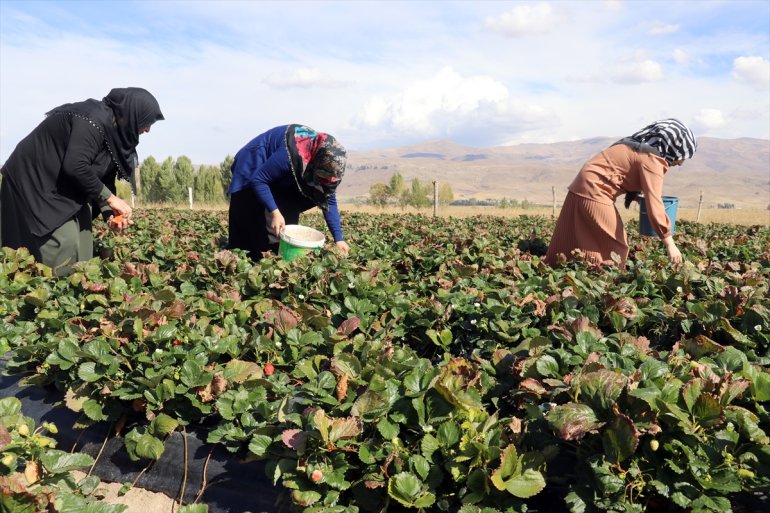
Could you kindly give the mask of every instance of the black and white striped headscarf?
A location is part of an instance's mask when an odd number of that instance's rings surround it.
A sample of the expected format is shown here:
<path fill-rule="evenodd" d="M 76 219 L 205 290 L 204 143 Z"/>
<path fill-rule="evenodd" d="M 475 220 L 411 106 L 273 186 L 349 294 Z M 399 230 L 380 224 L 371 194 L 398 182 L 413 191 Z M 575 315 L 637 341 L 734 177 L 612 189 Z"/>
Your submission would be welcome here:
<path fill-rule="evenodd" d="M 637 142 L 646 144 L 656 149 L 664 159 L 670 163 L 675 161 L 688 159 L 693 157 L 697 146 L 697 141 L 691 130 L 678 119 L 670 118 L 654 122 L 628 138 Z"/>

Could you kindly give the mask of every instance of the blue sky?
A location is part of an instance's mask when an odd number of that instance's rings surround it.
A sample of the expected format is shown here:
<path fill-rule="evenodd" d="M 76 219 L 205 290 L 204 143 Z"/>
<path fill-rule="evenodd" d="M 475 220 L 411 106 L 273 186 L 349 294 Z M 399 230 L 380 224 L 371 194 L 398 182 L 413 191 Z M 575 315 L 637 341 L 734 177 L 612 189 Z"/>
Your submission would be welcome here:
<path fill-rule="evenodd" d="M 140 157 L 189 156 L 196 163 L 216 164 L 264 130 L 286 123 L 302 123 L 333 134 L 351 150 L 367 150 L 445 138 L 474 147 L 627 135 L 656 119 L 676 116 L 690 125 L 698 136 L 770 138 L 770 1 L 553 1 L 549 2 L 345 1 L 72 1 L 0 0 L 0 162 L 4 161 L 21 138 L 39 123 L 44 112 L 62 103 L 105 96 L 112 87 L 140 86 L 153 92 L 167 118 L 140 139 Z"/>

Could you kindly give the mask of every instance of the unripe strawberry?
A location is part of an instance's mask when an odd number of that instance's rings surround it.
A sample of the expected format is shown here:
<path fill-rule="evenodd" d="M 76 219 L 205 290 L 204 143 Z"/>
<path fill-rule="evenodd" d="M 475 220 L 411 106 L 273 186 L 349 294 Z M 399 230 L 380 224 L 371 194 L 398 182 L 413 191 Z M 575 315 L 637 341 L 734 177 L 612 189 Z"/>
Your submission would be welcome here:
<path fill-rule="evenodd" d="M 756 474 L 752 471 L 747 469 L 741 468 L 742 469 L 738 469 L 737 473 L 740 477 L 747 478 L 754 478 Z"/>
<path fill-rule="evenodd" d="M 649 446 L 652 451 L 657 451 L 660 445 L 658 441 L 654 439 L 649 442 Z"/>
<path fill-rule="evenodd" d="M 23 424 L 20 424 L 17 431 L 21 436 L 25 437 L 29 435 L 29 428 L 25 423 L 21 423 Z"/>
<path fill-rule="evenodd" d="M 323 472 L 319 469 L 317 469 L 313 471 L 311 475 L 311 479 L 314 483 L 318 483 L 322 481 L 323 477 Z"/>
<path fill-rule="evenodd" d="M 7 467 L 11 467 L 14 464 L 16 457 L 12 454 L 9 453 L 4 455 L 0 461 L 3 465 Z"/>

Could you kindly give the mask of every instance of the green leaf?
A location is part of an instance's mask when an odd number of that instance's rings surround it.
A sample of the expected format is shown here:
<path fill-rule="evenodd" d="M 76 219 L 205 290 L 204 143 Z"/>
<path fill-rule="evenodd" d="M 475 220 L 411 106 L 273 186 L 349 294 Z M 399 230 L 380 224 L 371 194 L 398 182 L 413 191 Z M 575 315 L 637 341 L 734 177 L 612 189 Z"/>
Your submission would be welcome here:
<path fill-rule="evenodd" d="M 141 433 L 135 428 L 125 436 L 124 441 L 126 449 L 131 459 L 135 461 L 142 458 L 158 460 L 164 451 L 164 445 L 160 440 L 147 433 Z"/>
<path fill-rule="evenodd" d="M 514 445 L 510 443 L 503 451 L 501 455 L 501 461 L 500 465 L 492 474 L 491 481 L 496 488 L 501 491 L 506 489 L 508 480 L 513 476 L 521 475 L 521 460 L 518 456 L 517 451 Z"/>
<path fill-rule="evenodd" d="M 682 392 L 683 398 L 688 411 L 692 412 L 694 406 L 697 400 L 703 394 L 703 381 L 699 378 L 695 378 L 684 385 Z"/>
<path fill-rule="evenodd" d="M 596 411 L 604 413 L 610 412 L 613 404 L 618 400 L 625 386 L 627 379 L 623 374 L 604 369 L 598 371 L 586 373 L 580 376 L 579 380 L 579 384 L 581 399 L 587 402 Z"/>
<path fill-rule="evenodd" d="M 0 417 L 4 417 L 17 416 L 21 411 L 21 402 L 18 398 L 14 397 L 6 397 L 1 399 L 0 400 Z"/>
<path fill-rule="evenodd" d="M 300 490 L 293 490 L 291 494 L 292 501 L 296 504 L 306 507 L 316 503 L 322 498 L 321 494 L 315 491 L 311 490 L 302 491 Z"/>
<path fill-rule="evenodd" d="M 625 460 L 633 455 L 638 445 L 639 434 L 630 418 L 621 415 L 606 424 L 603 430 L 602 443 L 607 460 L 612 463 L 617 464 Z"/>
<path fill-rule="evenodd" d="M 94 459 L 89 455 L 81 453 L 71 453 L 55 449 L 50 449 L 41 455 L 40 461 L 47 471 L 53 474 L 68 472 L 72 470 L 82 469 L 90 466 L 94 463 Z"/>
<path fill-rule="evenodd" d="M 265 455 L 268 449 L 272 442 L 272 438 L 268 436 L 259 434 L 255 434 L 252 438 L 248 446 L 249 450 L 256 455 L 261 457 Z"/>
<path fill-rule="evenodd" d="M 661 391 L 657 388 L 653 387 L 649 387 L 641 388 L 641 387 L 629 391 L 628 395 L 638 398 L 644 401 L 655 411 L 657 410 L 656 404 L 656 400 L 660 397 Z"/>
<path fill-rule="evenodd" d="M 95 382 L 99 380 L 104 375 L 96 370 L 97 364 L 94 362 L 85 362 L 78 367 L 78 377 L 82 380 L 86 382 Z"/>
<path fill-rule="evenodd" d="M 419 454 L 413 454 L 409 459 L 411 468 L 424 482 L 427 478 L 428 474 L 430 470 L 430 464 L 424 457 Z"/>
<path fill-rule="evenodd" d="M 164 413 L 160 413 L 152 421 L 149 428 L 149 432 L 153 435 L 159 438 L 163 437 L 171 433 L 178 427 L 179 423 L 177 420 Z"/>
<path fill-rule="evenodd" d="M 601 427 L 604 423 L 599 421 L 595 413 L 591 407 L 585 404 L 579 403 L 567 403 L 569 404 L 559 405 L 555 407 L 546 415 L 546 419 L 554 430 L 558 432 L 562 439 L 567 440 L 579 440 L 589 432 L 593 431 Z"/>
<path fill-rule="evenodd" d="M 106 420 L 108 417 L 103 411 L 103 405 L 97 401 L 93 399 L 88 399 L 82 403 L 82 409 L 86 416 L 93 420 L 98 421 Z"/>
<path fill-rule="evenodd" d="M 402 472 L 392 477 L 388 482 L 388 495 L 403 505 L 410 507 L 427 507 L 431 505 L 435 502 L 435 497 L 433 494 L 423 490 L 423 484 L 418 477 L 413 474 L 406 472 Z"/>
<path fill-rule="evenodd" d="M 25 492 L 14 493 L 10 491 L 7 493 L 0 494 L 0 511 L 11 513 L 38 513 L 37 502 L 34 496 Z"/>
<path fill-rule="evenodd" d="M 693 407 L 692 412 L 695 421 L 700 425 L 707 428 L 715 427 L 723 422 L 724 418 L 722 407 L 718 398 L 714 394 L 704 393 L 698 397 Z"/>
<path fill-rule="evenodd" d="M 178 513 L 208 513 L 209 511 L 208 505 L 204 504 L 188 504 L 190 505 L 185 505 L 181 507 L 178 511 Z"/>
<path fill-rule="evenodd" d="M 761 402 L 770 401 L 770 372 L 761 371 L 756 373 L 751 381 L 751 391 L 756 401 Z"/>
<path fill-rule="evenodd" d="M 431 434 L 425 434 L 421 442 L 421 450 L 422 454 L 426 459 L 431 460 L 432 456 L 435 451 L 439 449 L 440 445 L 439 441 Z"/>
<path fill-rule="evenodd" d="M 555 358 L 549 355 L 542 355 L 537 361 L 535 365 L 536 369 L 541 376 L 546 377 L 561 378 L 559 370 L 559 365 Z"/>
<path fill-rule="evenodd" d="M 519 498 L 529 498 L 539 493 L 545 488 L 546 484 L 544 477 L 541 473 L 533 469 L 526 469 L 522 474 L 514 477 L 507 482 L 506 490 L 511 494 Z"/>
<path fill-rule="evenodd" d="M 376 425 L 378 430 L 384 439 L 390 440 L 398 436 L 400 430 L 398 425 L 390 422 L 384 416 Z"/>
<path fill-rule="evenodd" d="M 447 421 L 440 425 L 437 432 L 437 438 L 440 444 L 446 447 L 452 447 L 460 440 L 460 429 L 456 423 L 452 421 Z"/>
<path fill-rule="evenodd" d="M 226 364 L 223 376 L 228 382 L 241 384 L 250 379 L 257 379 L 263 377 L 263 370 L 257 363 L 237 359 L 233 359 Z"/>
<path fill-rule="evenodd" d="M 24 295 L 24 302 L 27 304 L 37 308 L 41 308 L 44 307 L 49 297 L 49 290 L 45 288 L 38 288 Z"/>
<path fill-rule="evenodd" d="M 350 412 L 355 416 L 359 416 L 367 420 L 373 420 L 387 413 L 389 405 L 385 397 L 379 392 L 369 389 L 356 399 Z"/>

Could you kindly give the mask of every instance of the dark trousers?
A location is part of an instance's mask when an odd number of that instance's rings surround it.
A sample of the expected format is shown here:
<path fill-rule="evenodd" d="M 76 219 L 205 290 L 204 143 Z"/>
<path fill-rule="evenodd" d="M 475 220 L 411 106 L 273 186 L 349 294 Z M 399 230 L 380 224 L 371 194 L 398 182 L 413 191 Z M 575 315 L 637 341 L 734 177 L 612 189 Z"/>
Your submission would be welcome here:
<path fill-rule="evenodd" d="M 259 201 L 252 189 L 248 188 L 232 194 L 230 198 L 229 215 L 228 247 L 246 250 L 252 260 L 257 261 L 262 258 L 262 253 L 270 251 L 277 253 L 279 242 L 272 232 L 269 213 Z M 283 194 L 273 191 L 273 195 L 286 224 L 298 224 L 300 214 L 313 207 L 313 204 L 288 192 Z"/>

